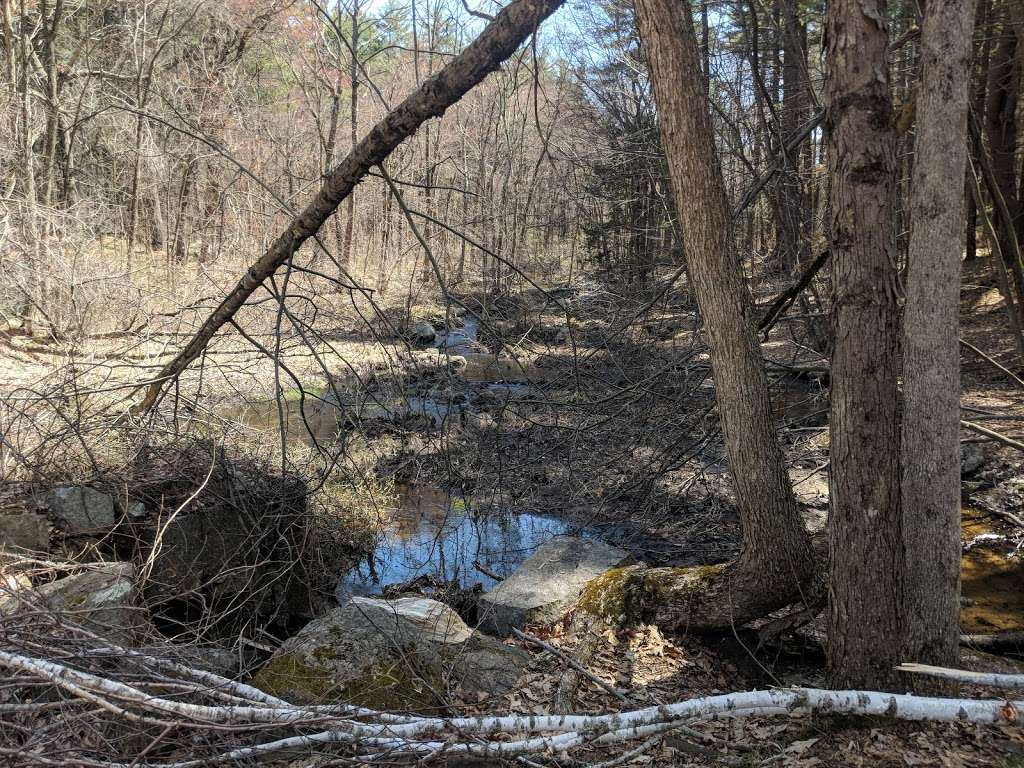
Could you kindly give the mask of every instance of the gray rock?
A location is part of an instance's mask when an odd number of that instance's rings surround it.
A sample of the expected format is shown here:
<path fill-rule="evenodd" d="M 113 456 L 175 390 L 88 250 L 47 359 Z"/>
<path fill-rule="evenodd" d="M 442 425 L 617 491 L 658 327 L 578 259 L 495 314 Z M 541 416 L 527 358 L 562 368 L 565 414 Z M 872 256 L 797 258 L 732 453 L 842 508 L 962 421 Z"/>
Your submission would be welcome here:
<path fill-rule="evenodd" d="M 427 712 L 436 709 L 449 689 L 460 689 L 467 694 L 502 694 L 513 686 L 529 659 L 528 653 L 472 631 L 449 606 L 422 597 L 385 600 L 356 597 L 342 607 L 312 622 L 282 645 L 253 681 L 262 690 L 298 703 L 344 701 L 379 709 Z"/>
<path fill-rule="evenodd" d="M 558 331 L 555 337 L 555 343 L 560 344 L 564 344 L 570 340 L 571 336 L 571 331 L 569 326 L 562 326 Z"/>
<path fill-rule="evenodd" d="M 425 321 L 421 321 L 414 324 L 410 330 L 410 335 L 412 339 L 422 342 L 432 342 L 436 337 L 437 332 L 433 325 L 429 322 Z"/>
<path fill-rule="evenodd" d="M 961 476 L 966 477 L 971 475 L 978 471 L 984 464 L 986 460 L 984 453 L 978 445 L 973 443 L 961 443 L 960 449 L 961 459 Z"/>
<path fill-rule="evenodd" d="M 139 501 L 129 502 L 126 508 L 126 512 L 129 518 L 135 520 L 139 520 L 147 517 L 148 513 L 144 504 Z"/>
<path fill-rule="evenodd" d="M 527 624 L 546 624 L 558 621 L 575 602 L 588 582 L 610 569 L 628 563 L 631 557 L 624 551 L 603 543 L 560 535 L 541 546 L 514 574 L 481 597 L 479 608 L 482 630 L 503 637 L 508 635 L 513 628 L 521 629 Z"/>
<path fill-rule="evenodd" d="M 43 515 L 28 512 L 0 516 L 0 548 L 11 547 L 44 553 L 49 547 L 49 522 Z"/>
<path fill-rule="evenodd" d="M 117 643 L 130 643 L 135 634 L 146 624 L 145 614 L 136 606 L 136 569 L 131 563 L 106 563 L 88 566 L 88 570 L 47 583 L 37 588 L 34 595 L 24 596 L 33 602 L 37 601 L 50 611 L 64 613 L 69 620 L 79 623 Z M 0 615 L 12 615 L 26 605 L 16 594 L 0 599 Z"/>
<path fill-rule="evenodd" d="M 55 488 L 49 495 L 47 499 L 49 507 L 56 517 L 63 521 L 68 532 L 74 535 L 107 531 L 114 527 L 117 519 L 113 497 L 87 486 L 68 485 Z"/>

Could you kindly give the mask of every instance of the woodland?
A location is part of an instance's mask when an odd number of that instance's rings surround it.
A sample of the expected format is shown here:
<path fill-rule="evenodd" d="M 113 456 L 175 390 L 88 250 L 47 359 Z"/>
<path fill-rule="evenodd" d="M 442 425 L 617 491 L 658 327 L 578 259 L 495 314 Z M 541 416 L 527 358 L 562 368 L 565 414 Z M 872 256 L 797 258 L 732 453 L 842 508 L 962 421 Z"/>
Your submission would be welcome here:
<path fill-rule="evenodd" d="M 1024 1 L 995 0 L 0 0 L 0 764 L 114 768 L 389 766 L 1024 766 L 1024 443 Z"/>

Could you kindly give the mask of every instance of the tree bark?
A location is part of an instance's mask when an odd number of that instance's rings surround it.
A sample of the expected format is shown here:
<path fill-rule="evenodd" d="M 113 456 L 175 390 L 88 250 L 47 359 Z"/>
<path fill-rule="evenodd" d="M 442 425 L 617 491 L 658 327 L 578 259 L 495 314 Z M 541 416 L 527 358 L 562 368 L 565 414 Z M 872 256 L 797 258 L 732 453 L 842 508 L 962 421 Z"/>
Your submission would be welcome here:
<path fill-rule="evenodd" d="M 807 251 L 804 231 L 807 219 L 806 200 L 802 184 L 800 163 L 802 142 L 794 148 L 780 147 L 784 168 L 777 182 L 778 239 L 777 248 L 783 268 L 789 272 L 806 259 Z M 782 28 L 782 49 L 783 53 L 782 82 L 783 93 L 779 125 L 783 142 L 796 133 L 806 119 L 807 107 L 806 59 L 802 42 L 802 24 L 799 18 L 795 0 L 780 0 L 779 5 Z"/>
<path fill-rule="evenodd" d="M 431 117 L 438 117 L 495 69 L 552 13 L 562 4 L 563 0 L 514 0 L 499 13 L 474 42 L 385 116 L 326 178 L 317 195 L 258 260 L 251 265 L 235 287 L 221 302 L 181 352 L 163 367 L 134 411 L 144 414 L 154 406 L 164 385 L 181 374 L 202 352 L 219 329 L 232 318 L 259 286 L 292 256 L 306 240 L 315 235 L 323 224 L 374 166 L 382 162 L 392 151 Z"/>
<path fill-rule="evenodd" d="M 910 200 L 911 226 L 906 280 L 907 288 L 903 333 L 903 399 L 902 448 L 905 465 L 902 479 L 903 539 L 906 556 L 903 589 L 903 661 L 945 666 L 957 663 L 959 638 L 960 500 L 959 400 L 960 392 L 958 331 L 963 185 L 949 182 L 965 177 L 968 141 L 967 132 L 974 0 L 928 0 L 922 28 L 921 74 L 917 92 L 918 131 Z"/>
<path fill-rule="evenodd" d="M 828 7 L 825 26 L 827 130 L 831 181 L 831 230 L 835 291 L 833 308 L 834 342 L 831 397 L 830 562 L 827 673 L 830 686 L 888 689 L 897 683 L 893 667 L 899 660 L 902 541 L 900 529 L 899 430 L 897 415 L 897 277 L 894 240 L 895 129 L 890 98 L 884 0 L 833 0 Z"/>
<path fill-rule="evenodd" d="M 351 15 L 350 99 L 350 148 L 353 152 L 358 143 L 358 85 L 359 65 L 358 56 L 359 34 L 359 15 L 360 5 L 359 0 L 353 0 Z M 338 257 L 343 268 L 347 269 L 352 262 L 352 249 L 355 213 L 354 202 L 354 195 L 349 194 L 347 201 L 346 219 L 343 251 Z M 344 283 L 344 275 L 340 275 L 340 279 Z"/>
<path fill-rule="evenodd" d="M 1005 201 L 1011 220 L 1000 222 L 1000 244 L 1003 255 L 1008 258 L 1015 250 L 1010 239 L 1018 237 L 1017 229 L 1021 211 L 1016 182 L 1016 165 L 1015 160 L 1018 143 L 1016 116 L 1020 86 L 1019 47 L 1018 33 L 1010 17 L 1009 2 L 1005 2 L 1003 9 L 1004 17 L 999 36 L 991 55 L 987 84 L 985 118 L 989 149 L 996 182 Z"/>
<path fill-rule="evenodd" d="M 658 623 L 672 628 L 714 629 L 749 620 L 800 598 L 815 573 L 809 539 L 794 499 L 772 419 L 766 377 L 754 330 L 751 302 L 733 246 L 730 212 L 715 145 L 696 37 L 688 5 L 674 0 L 637 0 L 637 20 L 659 110 L 662 141 L 667 158 L 694 291 L 709 337 L 718 406 L 743 528 L 741 554 L 734 563 L 715 569 L 655 569 L 644 573 L 644 594 L 659 601 L 655 611 Z"/>

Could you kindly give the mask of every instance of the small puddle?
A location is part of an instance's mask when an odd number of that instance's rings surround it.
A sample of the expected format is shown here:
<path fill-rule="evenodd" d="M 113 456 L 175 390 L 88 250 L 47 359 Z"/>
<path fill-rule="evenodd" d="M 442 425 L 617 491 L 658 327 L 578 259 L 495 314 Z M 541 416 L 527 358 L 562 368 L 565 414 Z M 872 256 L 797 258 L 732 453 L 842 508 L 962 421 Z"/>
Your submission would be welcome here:
<path fill-rule="evenodd" d="M 998 542 L 991 544 L 978 544 L 964 553 L 961 562 L 962 597 L 961 630 L 966 633 L 985 633 L 1009 630 L 1024 630 L 1024 560 L 1019 553 L 1014 557 L 1009 557 L 1015 550 L 1013 542 Z M 962 540 L 968 541 L 981 534 L 1000 532 L 992 517 L 983 511 L 972 507 L 965 507 L 962 512 Z"/>
<path fill-rule="evenodd" d="M 437 489 L 418 487 L 403 487 L 398 507 L 390 511 L 385 532 L 371 558 L 352 570 L 339 584 L 336 591 L 340 602 L 350 595 L 363 596 L 379 595 L 386 586 L 405 583 L 424 576 L 465 588 L 480 583 L 486 591 L 497 583 L 489 574 L 507 577 L 540 546 L 554 536 L 571 532 L 571 526 L 562 519 L 526 513 L 476 514 L 466 508 L 462 502 Z"/>

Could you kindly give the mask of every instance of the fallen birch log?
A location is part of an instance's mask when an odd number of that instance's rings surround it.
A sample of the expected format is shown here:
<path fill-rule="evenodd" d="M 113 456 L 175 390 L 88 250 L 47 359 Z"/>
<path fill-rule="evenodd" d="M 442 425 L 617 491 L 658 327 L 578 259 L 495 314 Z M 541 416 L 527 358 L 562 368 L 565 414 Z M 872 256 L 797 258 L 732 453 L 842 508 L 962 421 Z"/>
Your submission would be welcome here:
<path fill-rule="evenodd" d="M 860 715 L 882 716 L 902 720 L 1016 725 L 1024 702 L 995 699 L 950 699 L 864 691 L 836 691 L 808 688 L 751 691 L 704 697 L 674 703 L 600 715 L 492 715 L 446 718 L 403 716 L 359 708 L 300 707 L 242 685 L 232 689 L 244 698 L 261 700 L 256 705 L 212 705 L 191 703 L 178 692 L 174 701 L 145 690 L 147 684 L 166 684 L 165 673 L 155 673 L 149 682 L 133 678 L 133 685 L 52 661 L 0 650 L 0 667 L 28 683 L 49 683 L 70 695 L 69 704 L 75 700 L 89 702 L 110 714 L 136 723 L 164 722 L 168 728 L 230 733 L 236 744 L 223 752 L 172 762 L 133 762 L 140 768 L 187 768 L 250 760 L 287 751 L 320 749 L 333 743 L 362 759 L 403 756 L 421 758 L 445 754 L 499 759 L 546 753 L 562 753 L 575 749 L 647 739 L 694 722 L 757 716 Z M 1023 676 L 989 675 L 905 664 L 901 669 L 985 684 L 1024 687 Z M 258 739 L 270 726 L 306 731 L 261 742 L 237 744 L 238 739 Z M 92 761 L 88 764 L 120 768 L 128 763 Z M 193 692 L 198 699 L 210 693 L 197 686 Z"/>
<path fill-rule="evenodd" d="M 1018 675 L 997 673 L 977 672 L 913 663 L 905 663 L 895 667 L 900 671 L 968 683 L 1002 688 L 1019 689 L 1024 689 L 1024 675 Z"/>

